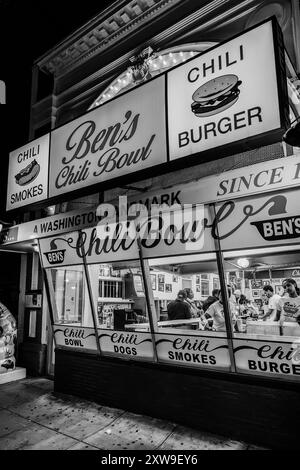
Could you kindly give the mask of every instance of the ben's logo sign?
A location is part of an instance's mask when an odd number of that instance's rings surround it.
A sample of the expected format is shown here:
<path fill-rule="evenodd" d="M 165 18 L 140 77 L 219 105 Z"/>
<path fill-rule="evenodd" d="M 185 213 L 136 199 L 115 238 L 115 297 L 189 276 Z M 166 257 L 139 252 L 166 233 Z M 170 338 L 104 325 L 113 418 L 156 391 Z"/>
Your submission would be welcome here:
<path fill-rule="evenodd" d="M 296 215 L 296 216 L 280 218 L 270 220 L 255 222 L 251 222 L 252 225 L 256 226 L 261 236 L 266 240 L 271 240 L 273 241 L 278 240 L 282 240 L 298 238 L 300 237 L 300 215 Z"/>
<path fill-rule="evenodd" d="M 252 222 L 250 224 L 255 226 L 262 237 L 267 241 L 285 240 L 292 239 L 300 237 L 300 215 L 295 215 L 293 216 L 281 217 L 258 221 Z M 274 198 L 275 199 L 274 204 L 269 211 L 269 215 L 275 215 L 286 214 L 287 210 L 286 209 L 287 201 L 286 197 L 282 195 L 279 195 Z"/>
<path fill-rule="evenodd" d="M 0 104 L 6 104 L 6 86 L 4 81 L 0 80 Z"/>
<path fill-rule="evenodd" d="M 65 254 L 66 249 L 57 249 L 57 244 L 56 246 L 55 240 L 52 240 L 50 244 L 50 250 L 52 251 L 46 252 L 44 254 L 49 264 L 53 265 L 60 264 L 64 262 Z"/>

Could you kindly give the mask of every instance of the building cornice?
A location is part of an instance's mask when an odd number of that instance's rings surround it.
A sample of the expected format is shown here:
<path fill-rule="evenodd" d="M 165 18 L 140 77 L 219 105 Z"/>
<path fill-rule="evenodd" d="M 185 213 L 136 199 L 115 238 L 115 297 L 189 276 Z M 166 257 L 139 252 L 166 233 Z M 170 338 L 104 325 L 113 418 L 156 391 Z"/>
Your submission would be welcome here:
<path fill-rule="evenodd" d="M 141 27 L 180 3 L 185 3 L 181 0 L 132 0 L 115 2 L 111 7 L 103 11 L 89 22 L 84 25 L 48 53 L 36 61 L 39 68 L 56 76 L 59 76 L 82 64 L 93 56 L 107 50 L 120 40 L 140 29 Z"/>

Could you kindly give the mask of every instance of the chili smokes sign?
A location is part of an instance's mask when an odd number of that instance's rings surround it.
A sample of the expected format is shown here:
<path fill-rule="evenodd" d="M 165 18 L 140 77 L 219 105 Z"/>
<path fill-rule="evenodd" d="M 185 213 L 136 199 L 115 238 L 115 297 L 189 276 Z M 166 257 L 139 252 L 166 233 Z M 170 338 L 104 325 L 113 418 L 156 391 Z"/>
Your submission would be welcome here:
<path fill-rule="evenodd" d="M 227 339 L 223 337 L 202 337 L 198 334 L 194 336 L 188 336 L 165 334 L 156 334 L 156 347 L 159 360 L 170 363 L 189 365 L 195 366 L 196 365 L 212 368 L 220 368 L 228 370 L 230 369 L 230 359 L 228 349 Z"/>
<path fill-rule="evenodd" d="M 10 167 L 7 210 L 38 202 L 43 199 L 54 198 L 118 178 L 128 177 L 142 170 L 150 172 L 150 168 L 159 167 L 162 172 L 169 171 L 168 154 L 171 161 L 181 160 L 180 165 L 185 165 L 187 157 L 198 155 L 222 146 L 223 150 L 238 151 L 238 145 L 247 139 L 247 148 L 277 141 L 288 124 L 288 100 L 283 49 L 279 29 L 275 20 L 268 20 L 254 28 L 172 69 L 51 132 L 49 164 L 49 189 L 42 192 L 40 184 L 23 192 L 11 190 L 11 181 L 16 177 L 16 184 L 22 180 L 23 171 L 35 176 L 38 172 L 38 165 L 22 168 L 16 173 Z M 45 182 L 47 181 L 48 167 L 45 161 Z M 200 162 L 191 160 L 193 164 Z"/>
<path fill-rule="evenodd" d="M 22 206 L 38 202 L 47 199 L 48 195 L 48 173 L 49 151 L 49 133 L 10 153 L 9 158 L 8 186 L 7 193 L 7 210 L 15 209 Z"/>

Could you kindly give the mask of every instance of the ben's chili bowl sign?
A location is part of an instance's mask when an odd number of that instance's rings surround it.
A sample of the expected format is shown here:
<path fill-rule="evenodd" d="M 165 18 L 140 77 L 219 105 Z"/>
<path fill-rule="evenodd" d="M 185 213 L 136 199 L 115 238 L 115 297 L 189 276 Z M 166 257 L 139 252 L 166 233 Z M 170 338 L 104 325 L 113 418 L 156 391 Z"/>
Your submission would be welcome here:
<path fill-rule="evenodd" d="M 260 341 L 234 340 L 234 352 L 236 365 L 237 369 L 243 372 L 247 371 L 249 373 L 275 375 L 289 375 L 300 380 L 300 340 L 298 339 L 293 342 L 276 342 Z"/>
<path fill-rule="evenodd" d="M 208 251 L 214 251 L 214 242 L 210 236 L 204 237 L 206 225 L 209 221 L 209 213 L 206 208 L 206 217 L 204 217 L 205 209 L 203 205 L 194 211 L 190 207 L 187 213 L 187 217 L 179 211 L 173 217 L 168 213 L 158 214 L 149 218 L 143 218 L 137 221 L 122 221 L 112 224 L 102 225 L 84 230 L 39 240 L 43 264 L 45 268 L 61 265 L 71 265 L 82 264 L 85 257 L 88 263 L 109 262 L 114 260 L 139 259 L 138 246 L 138 239 L 144 255 L 148 258 L 164 255 L 175 255 L 183 251 L 189 252 Z"/>
<path fill-rule="evenodd" d="M 156 334 L 156 347 L 159 360 L 166 362 L 169 362 L 186 365 L 195 365 L 213 368 L 217 368 L 230 369 L 230 359 L 228 350 L 228 346 L 226 338 L 212 338 L 197 336 L 191 336 Z"/>
<path fill-rule="evenodd" d="M 55 339 L 57 345 L 70 348 L 76 348 L 80 349 L 97 350 L 95 331 L 93 328 L 83 327 L 68 326 L 57 324 L 53 325 Z"/>
<path fill-rule="evenodd" d="M 51 141 L 49 197 L 55 196 L 133 172 L 157 165 L 166 161 L 166 155 L 164 95 L 164 78 L 160 77 L 100 107 L 52 132 Z"/>
<path fill-rule="evenodd" d="M 132 358 L 136 359 L 140 358 L 152 360 L 154 356 L 153 351 L 152 339 L 150 333 L 134 332 L 128 332 L 112 331 L 99 329 L 98 333 L 101 352 L 120 356 L 128 359 Z"/>

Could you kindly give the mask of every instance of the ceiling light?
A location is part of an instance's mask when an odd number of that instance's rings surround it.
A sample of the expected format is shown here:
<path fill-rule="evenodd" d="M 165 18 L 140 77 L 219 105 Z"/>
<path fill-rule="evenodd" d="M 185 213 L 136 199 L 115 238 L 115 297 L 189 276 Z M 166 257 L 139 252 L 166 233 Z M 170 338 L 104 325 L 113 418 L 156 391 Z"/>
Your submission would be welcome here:
<path fill-rule="evenodd" d="M 250 264 L 248 259 L 246 258 L 239 258 L 237 261 L 237 265 L 242 268 L 246 268 L 249 267 L 249 263 Z"/>

